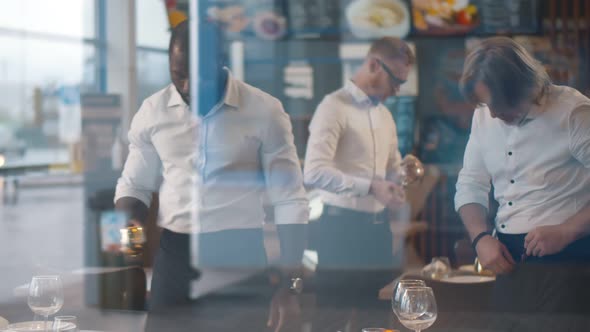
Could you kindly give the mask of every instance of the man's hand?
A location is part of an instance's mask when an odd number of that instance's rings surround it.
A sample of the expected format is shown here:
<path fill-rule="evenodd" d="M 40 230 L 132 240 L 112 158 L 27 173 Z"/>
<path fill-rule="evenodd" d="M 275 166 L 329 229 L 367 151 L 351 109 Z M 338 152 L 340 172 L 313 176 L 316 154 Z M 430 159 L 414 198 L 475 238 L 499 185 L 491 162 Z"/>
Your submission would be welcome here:
<path fill-rule="evenodd" d="M 574 240 L 574 234 L 565 223 L 560 225 L 544 226 L 537 227 L 527 234 L 524 245 L 527 256 L 536 256 L 541 257 L 548 255 L 559 253 L 561 251 Z"/>
<path fill-rule="evenodd" d="M 284 330 L 290 331 L 291 330 L 301 330 L 299 327 L 301 323 L 301 308 L 299 303 L 298 296 L 291 294 L 288 289 L 283 287 L 278 289 L 273 296 L 271 301 L 270 308 L 269 317 L 267 322 L 267 326 L 277 332 Z"/>
<path fill-rule="evenodd" d="M 136 219 L 129 219 L 128 222 L 128 226 L 140 227 L 144 227 L 143 226 L 142 222 Z"/>
<path fill-rule="evenodd" d="M 476 246 L 477 255 L 480 262 L 484 268 L 492 271 L 497 274 L 505 274 L 511 272 L 515 266 L 515 262 L 505 245 L 495 238 L 489 235 L 480 239 Z"/>
<path fill-rule="evenodd" d="M 370 189 L 369 193 L 374 195 L 376 199 L 390 209 L 396 209 L 400 207 L 405 201 L 405 194 L 403 188 L 393 182 L 385 180 L 373 180 Z"/>

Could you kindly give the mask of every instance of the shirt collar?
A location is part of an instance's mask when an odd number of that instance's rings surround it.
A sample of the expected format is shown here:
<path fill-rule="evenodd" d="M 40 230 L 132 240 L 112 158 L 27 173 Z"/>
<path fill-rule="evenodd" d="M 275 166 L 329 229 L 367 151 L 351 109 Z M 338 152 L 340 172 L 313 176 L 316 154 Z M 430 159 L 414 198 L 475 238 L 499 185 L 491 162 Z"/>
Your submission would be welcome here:
<path fill-rule="evenodd" d="M 360 89 L 352 80 L 348 80 L 345 84 L 344 89 L 351 95 L 355 102 L 361 105 L 373 105 L 372 99 L 368 97 L 365 92 Z"/>
<path fill-rule="evenodd" d="M 183 106 L 187 106 L 187 105 L 184 101 L 174 85 L 175 84 L 170 84 L 169 88 L 171 92 L 170 95 L 167 105 L 167 107 L 173 107 L 183 105 Z"/>
<path fill-rule="evenodd" d="M 224 67 L 224 71 L 226 71 L 227 75 L 227 79 L 226 88 L 223 99 L 223 103 L 234 108 L 238 109 L 239 105 L 239 90 L 238 83 L 229 69 L 230 68 Z"/>
<path fill-rule="evenodd" d="M 222 69 L 227 73 L 227 77 L 226 88 L 222 100 L 222 104 L 230 106 L 238 110 L 239 104 L 239 88 L 236 81 L 233 76 L 229 68 L 225 67 Z M 182 105 L 186 106 L 187 105 L 184 101 L 174 85 L 170 84 L 171 94 L 167 106 L 172 107 Z"/>

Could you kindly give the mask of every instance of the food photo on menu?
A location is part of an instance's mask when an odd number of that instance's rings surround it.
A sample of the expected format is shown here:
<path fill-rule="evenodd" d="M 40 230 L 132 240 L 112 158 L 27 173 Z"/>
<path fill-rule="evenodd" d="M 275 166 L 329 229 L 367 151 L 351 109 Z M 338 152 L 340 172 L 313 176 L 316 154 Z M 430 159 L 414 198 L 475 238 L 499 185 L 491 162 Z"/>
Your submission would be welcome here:
<path fill-rule="evenodd" d="M 412 10 L 413 26 L 416 34 L 425 35 L 460 35 L 469 33 L 478 27 L 480 23 L 478 7 L 471 0 L 412 0 Z"/>
<path fill-rule="evenodd" d="M 217 24 L 222 27 L 226 36 L 230 39 L 239 39 L 252 36 L 264 40 L 277 40 L 286 36 L 287 32 L 287 22 L 286 18 L 280 9 L 271 2 L 265 1 L 255 2 L 245 5 L 238 1 L 222 1 L 215 2 L 207 8 L 206 13 L 208 20 Z"/>
<path fill-rule="evenodd" d="M 407 5 L 404 1 L 398 0 L 352 0 L 345 7 L 345 15 L 347 23 L 351 33 L 356 37 L 362 39 L 373 39 L 388 36 L 393 36 L 403 38 L 408 35 L 410 28 L 410 13 Z"/>

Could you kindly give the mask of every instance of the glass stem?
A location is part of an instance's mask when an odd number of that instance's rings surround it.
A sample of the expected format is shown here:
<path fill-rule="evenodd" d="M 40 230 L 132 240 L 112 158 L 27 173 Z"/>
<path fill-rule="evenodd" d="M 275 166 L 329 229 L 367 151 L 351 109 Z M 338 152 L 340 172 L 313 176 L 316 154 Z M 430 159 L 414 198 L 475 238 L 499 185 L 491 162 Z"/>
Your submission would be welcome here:
<path fill-rule="evenodd" d="M 48 319 L 48 315 L 45 315 L 44 318 L 44 331 L 47 332 L 48 332 L 47 325 Z"/>

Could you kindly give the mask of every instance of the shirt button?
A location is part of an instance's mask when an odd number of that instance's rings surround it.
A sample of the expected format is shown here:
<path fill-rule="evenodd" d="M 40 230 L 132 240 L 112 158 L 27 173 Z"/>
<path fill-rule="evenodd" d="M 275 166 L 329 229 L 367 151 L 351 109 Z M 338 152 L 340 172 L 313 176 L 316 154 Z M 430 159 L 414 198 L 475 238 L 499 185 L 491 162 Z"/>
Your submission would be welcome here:
<path fill-rule="evenodd" d="M 501 226 L 502 230 L 503 229 L 506 227 L 503 223 Z"/>
<path fill-rule="evenodd" d="M 511 206 L 514 204 L 511 202 L 509 202 L 508 205 Z"/>
<path fill-rule="evenodd" d="M 510 182 L 512 184 L 516 183 L 515 182 L 515 180 L 511 179 Z"/>
<path fill-rule="evenodd" d="M 507 153 L 509 154 L 507 155 L 512 156 L 513 153 L 511 151 Z"/>

